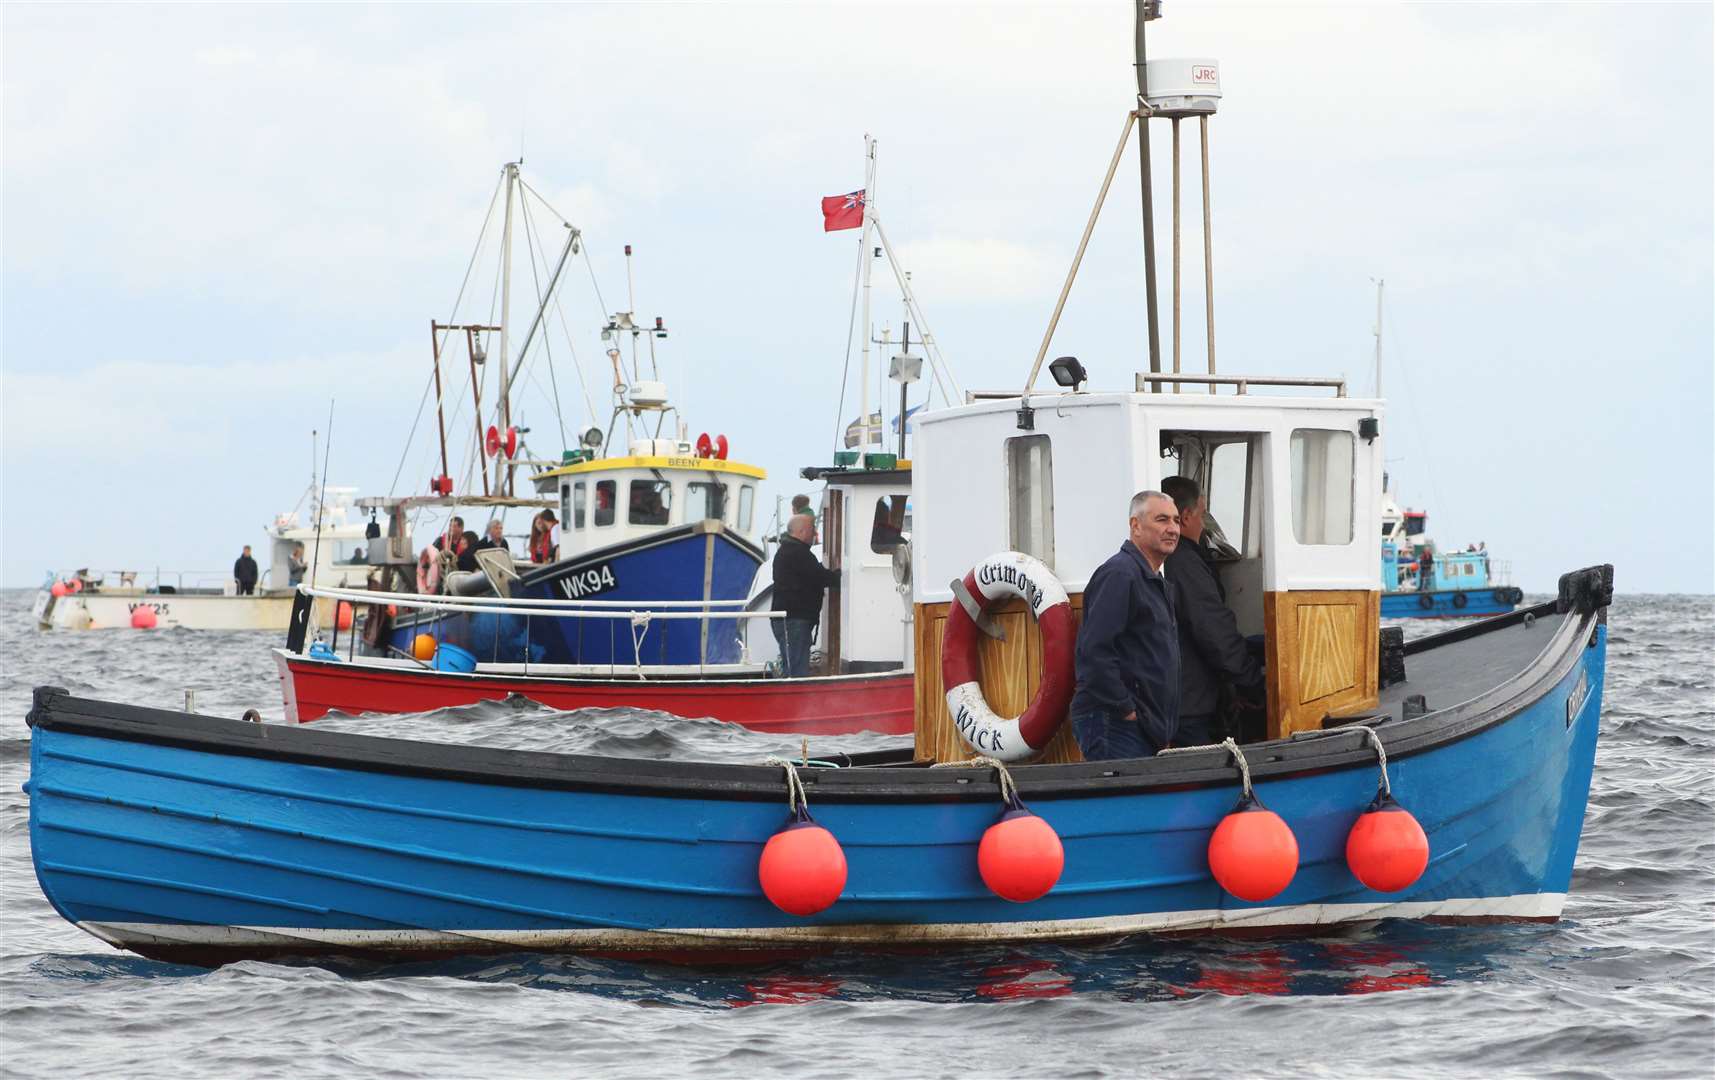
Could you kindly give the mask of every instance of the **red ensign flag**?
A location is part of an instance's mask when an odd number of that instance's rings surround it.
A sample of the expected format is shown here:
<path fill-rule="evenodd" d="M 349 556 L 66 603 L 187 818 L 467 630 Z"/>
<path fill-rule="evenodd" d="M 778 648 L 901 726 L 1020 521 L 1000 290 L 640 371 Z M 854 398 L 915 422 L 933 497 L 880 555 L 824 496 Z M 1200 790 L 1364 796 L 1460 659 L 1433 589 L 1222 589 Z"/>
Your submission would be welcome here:
<path fill-rule="evenodd" d="M 828 232 L 862 227 L 865 202 L 865 190 L 859 190 L 846 194 L 822 198 L 822 210 L 824 217 L 824 231 Z"/>

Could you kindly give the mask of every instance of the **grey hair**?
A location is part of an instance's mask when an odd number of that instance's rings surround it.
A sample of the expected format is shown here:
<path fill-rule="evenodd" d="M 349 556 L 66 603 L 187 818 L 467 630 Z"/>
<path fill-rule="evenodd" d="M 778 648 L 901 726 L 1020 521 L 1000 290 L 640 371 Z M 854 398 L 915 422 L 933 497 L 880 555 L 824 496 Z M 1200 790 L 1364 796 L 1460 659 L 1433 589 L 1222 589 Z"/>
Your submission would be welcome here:
<path fill-rule="evenodd" d="M 1148 501 L 1152 498 L 1158 498 L 1173 501 L 1170 497 L 1160 491 L 1154 490 L 1145 490 L 1139 492 L 1132 497 L 1129 507 L 1128 518 L 1136 518 L 1141 516 Z"/>

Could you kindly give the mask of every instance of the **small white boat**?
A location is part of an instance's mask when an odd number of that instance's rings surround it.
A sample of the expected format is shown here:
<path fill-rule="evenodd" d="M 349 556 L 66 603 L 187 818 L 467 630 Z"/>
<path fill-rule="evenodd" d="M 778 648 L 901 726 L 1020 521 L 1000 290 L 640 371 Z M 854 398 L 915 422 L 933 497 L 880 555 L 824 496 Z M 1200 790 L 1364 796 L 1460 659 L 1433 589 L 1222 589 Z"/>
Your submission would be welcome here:
<path fill-rule="evenodd" d="M 366 524 L 354 511 L 355 488 L 329 487 L 323 500 L 314 489 L 299 503 L 309 508 L 282 513 L 264 530 L 265 542 L 257 552 L 261 575 L 253 595 L 239 595 L 231 570 L 93 570 L 86 568 L 49 574 L 34 599 L 33 615 L 40 630 L 65 630 L 181 628 L 213 630 L 286 630 L 297 583 L 290 570 L 293 551 L 301 545 L 306 569 L 301 580 L 331 587 L 364 587 L 371 569 L 366 557 Z M 328 610 L 320 613 L 325 621 L 344 620 L 347 626 L 351 615 L 337 612 L 332 601 L 323 601 Z"/>

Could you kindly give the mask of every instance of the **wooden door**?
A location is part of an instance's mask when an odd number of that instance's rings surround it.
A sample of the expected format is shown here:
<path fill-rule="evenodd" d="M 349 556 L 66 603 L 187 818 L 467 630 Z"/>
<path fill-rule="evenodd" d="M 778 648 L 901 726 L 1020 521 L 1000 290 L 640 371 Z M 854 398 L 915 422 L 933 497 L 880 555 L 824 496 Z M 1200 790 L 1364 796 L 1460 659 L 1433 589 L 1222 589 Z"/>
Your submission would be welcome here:
<path fill-rule="evenodd" d="M 1372 709 L 1378 704 L 1379 592 L 1358 590 L 1267 592 L 1264 597 L 1268 694 L 1268 733 L 1271 738 L 1287 737 L 1295 731 L 1320 729 L 1324 717 Z"/>

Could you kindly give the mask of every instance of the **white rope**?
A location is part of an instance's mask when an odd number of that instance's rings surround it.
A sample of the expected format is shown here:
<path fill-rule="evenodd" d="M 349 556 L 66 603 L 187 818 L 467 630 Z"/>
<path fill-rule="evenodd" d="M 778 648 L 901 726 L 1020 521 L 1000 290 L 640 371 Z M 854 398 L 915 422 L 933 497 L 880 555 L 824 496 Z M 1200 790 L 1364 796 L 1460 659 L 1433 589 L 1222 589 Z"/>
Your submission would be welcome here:
<path fill-rule="evenodd" d="M 996 758 L 985 756 L 978 756 L 965 760 L 946 762 L 940 762 L 930 765 L 931 769 L 969 767 L 974 768 L 991 767 L 995 769 L 1003 800 L 1010 804 L 1019 802 L 1017 786 L 1005 764 Z"/>
<path fill-rule="evenodd" d="M 1385 749 L 1378 735 L 1373 728 L 1363 725 L 1355 725 L 1356 730 L 1363 732 L 1376 752 L 1380 771 L 1380 788 L 1384 796 L 1391 797 L 1391 787 L 1387 770 L 1387 759 Z"/>
<path fill-rule="evenodd" d="M 795 814 L 802 810 L 807 814 L 808 810 L 807 798 L 804 786 L 793 763 L 789 760 L 776 756 L 770 756 L 765 759 L 765 764 L 779 766 L 785 769 L 788 794 L 789 809 Z"/>
<path fill-rule="evenodd" d="M 644 678 L 643 665 L 641 654 L 641 644 L 648 631 L 653 615 L 648 612 L 633 612 L 630 617 L 630 632 L 634 648 L 634 662 L 640 679 Z"/>

